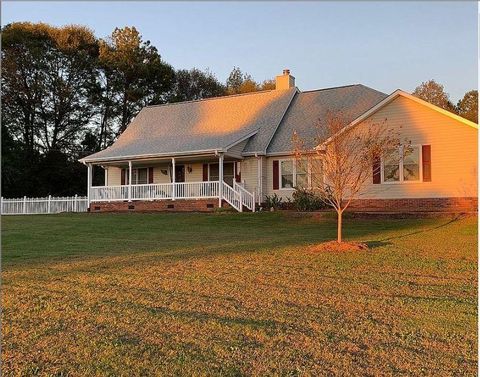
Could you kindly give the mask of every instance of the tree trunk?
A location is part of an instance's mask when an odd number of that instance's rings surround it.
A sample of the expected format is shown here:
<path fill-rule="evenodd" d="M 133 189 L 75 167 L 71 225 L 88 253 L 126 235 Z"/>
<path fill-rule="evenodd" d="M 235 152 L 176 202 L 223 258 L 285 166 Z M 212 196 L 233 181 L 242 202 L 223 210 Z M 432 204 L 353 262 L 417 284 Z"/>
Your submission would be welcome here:
<path fill-rule="evenodd" d="M 340 243 L 342 242 L 342 211 L 337 211 L 337 242 Z"/>

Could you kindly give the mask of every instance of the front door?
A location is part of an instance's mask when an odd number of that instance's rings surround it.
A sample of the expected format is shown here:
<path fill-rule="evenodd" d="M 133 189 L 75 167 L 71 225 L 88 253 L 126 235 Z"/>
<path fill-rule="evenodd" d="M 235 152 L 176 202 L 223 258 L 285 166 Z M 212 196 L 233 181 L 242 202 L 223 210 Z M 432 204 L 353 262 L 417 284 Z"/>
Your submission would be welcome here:
<path fill-rule="evenodd" d="M 177 165 L 179 166 L 175 166 L 175 182 L 185 182 L 185 166 L 183 165 Z"/>

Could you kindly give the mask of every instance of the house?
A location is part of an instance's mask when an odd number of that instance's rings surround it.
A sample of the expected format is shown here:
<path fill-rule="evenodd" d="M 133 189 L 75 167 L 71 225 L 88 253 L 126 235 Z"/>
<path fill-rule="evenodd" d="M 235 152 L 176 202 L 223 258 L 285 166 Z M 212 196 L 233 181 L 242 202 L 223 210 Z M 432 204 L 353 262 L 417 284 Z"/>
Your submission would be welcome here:
<path fill-rule="evenodd" d="M 389 127 L 398 130 L 402 139 L 410 139 L 413 152 L 407 161 L 397 161 L 396 165 L 382 159 L 381 174 L 374 174 L 357 200 L 352 203 L 353 209 L 373 211 L 420 211 L 470 210 L 477 207 L 477 125 L 469 121 L 399 90 L 388 95 L 362 85 L 353 85 L 302 92 L 295 87 L 295 78 L 286 70 L 276 78 L 276 89 L 252 93 L 171 104 L 148 106 L 143 108 L 113 145 L 80 161 L 88 166 L 88 198 L 91 211 L 167 210 L 174 211 L 211 211 L 216 207 L 230 205 L 239 211 L 254 210 L 269 195 L 277 194 L 285 199 L 291 197 L 295 186 L 310 183 L 310 172 L 297 169 L 292 153 L 291 137 L 294 131 L 307 140 L 312 140 L 312 151 L 316 146 L 313 142 L 317 124 L 329 112 L 342 111 L 347 127 L 360 127 L 367 122 L 376 122 L 386 119 Z M 105 186 L 92 186 L 92 169 L 95 164 L 105 169 Z M 403 172 L 406 164 L 414 174 L 407 175 Z"/>

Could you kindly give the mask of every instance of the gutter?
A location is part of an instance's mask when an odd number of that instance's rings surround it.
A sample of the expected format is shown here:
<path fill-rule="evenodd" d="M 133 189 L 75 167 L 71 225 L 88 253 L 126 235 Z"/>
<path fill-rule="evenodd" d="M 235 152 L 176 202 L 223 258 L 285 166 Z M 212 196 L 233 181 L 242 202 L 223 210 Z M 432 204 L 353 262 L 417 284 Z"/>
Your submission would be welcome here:
<path fill-rule="evenodd" d="M 130 160 L 139 160 L 153 158 L 162 157 L 183 156 L 187 157 L 192 155 L 213 154 L 224 153 L 226 150 L 223 148 L 217 148 L 215 149 L 202 150 L 179 152 L 160 153 L 154 154 L 132 155 L 123 156 L 119 156 L 100 158 L 91 158 L 93 159 L 85 158 L 79 159 L 78 161 L 84 164 L 88 163 L 109 162 L 121 161 Z"/>

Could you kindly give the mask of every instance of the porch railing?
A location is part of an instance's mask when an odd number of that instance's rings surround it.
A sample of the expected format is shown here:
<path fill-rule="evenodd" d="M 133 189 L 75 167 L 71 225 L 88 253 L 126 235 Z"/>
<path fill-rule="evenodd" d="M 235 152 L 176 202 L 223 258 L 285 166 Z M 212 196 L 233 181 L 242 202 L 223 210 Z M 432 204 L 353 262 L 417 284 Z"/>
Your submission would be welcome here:
<path fill-rule="evenodd" d="M 99 186 L 95 187 L 95 186 L 91 188 L 91 201 L 119 201 L 128 200 L 128 186 Z"/>
<path fill-rule="evenodd" d="M 132 185 L 131 188 L 132 188 L 131 199 L 138 200 L 168 199 L 172 198 L 172 183 L 167 183 L 165 184 L 152 184 Z M 127 200 L 128 198 L 128 185 L 127 188 Z"/>
<path fill-rule="evenodd" d="M 175 197 L 185 199 L 208 198 L 213 198 L 218 197 L 219 193 L 218 186 L 219 188 L 219 181 L 208 181 L 206 182 L 189 182 L 175 183 Z"/>
<path fill-rule="evenodd" d="M 255 193 L 251 193 L 243 187 L 244 186 L 237 183 L 235 181 L 233 187 L 235 191 L 239 192 L 240 196 L 240 200 L 243 206 L 244 206 L 253 212 L 255 212 Z"/>
<path fill-rule="evenodd" d="M 241 212 L 244 206 L 252 211 L 255 211 L 255 195 L 251 193 L 239 184 L 234 183 L 233 187 L 222 181 L 222 189 L 220 193 L 220 181 L 207 181 L 205 182 L 188 182 L 149 184 L 113 186 L 97 186 L 91 187 L 90 196 L 90 201 L 95 202 L 136 200 L 189 199 L 217 198 L 221 195 L 222 199 L 226 201 L 236 209 Z"/>
<path fill-rule="evenodd" d="M 95 186 L 91 188 L 91 202 L 110 201 L 141 200 L 170 199 L 189 199 L 214 198 L 219 196 L 219 181 L 208 181 L 206 182 L 188 182 L 153 184 L 149 184 L 131 185 L 131 192 L 129 197 L 129 185 L 115 186 Z"/>

